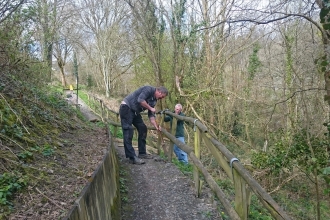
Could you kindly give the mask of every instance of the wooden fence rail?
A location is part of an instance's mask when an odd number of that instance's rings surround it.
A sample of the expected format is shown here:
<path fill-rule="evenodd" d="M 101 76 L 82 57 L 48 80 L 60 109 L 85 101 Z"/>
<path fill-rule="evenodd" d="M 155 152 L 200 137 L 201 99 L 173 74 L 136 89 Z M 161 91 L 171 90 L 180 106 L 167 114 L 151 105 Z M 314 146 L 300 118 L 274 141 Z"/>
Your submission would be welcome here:
<path fill-rule="evenodd" d="M 167 157 L 172 161 L 173 149 L 173 144 L 175 144 L 189 155 L 194 167 L 194 177 L 196 196 L 200 196 L 201 182 L 198 175 L 202 174 L 205 180 L 221 202 L 226 212 L 232 220 L 247 220 L 250 206 L 251 195 L 254 193 L 263 205 L 275 219 L 283 220 L 287 220 L 291 219 L 272 198 L 249 173 L 234 155 L 221 143 L 209 134 L 206 126 L 197 119 L 178 115 L 168 110 L 165 110 L 158 113 L 157 118 L 162 128 L 161 132 L 158 136 L 156 145 L 150 138 L 146 142 L 151 146 L 157 148 L 159 154 L 161 150 L 162 136 L 166 136 L 171 142 Z M 234 208 L 231 204 L 230 200 L 221 189 L 216 182 L 203 165 L 200 160 L 200 147 L 202 140 L 214 158 L 234 184 L 235 194 Z M 115 127 L 114 136 L 116 137 L 118 128 L 120 128 L 119 113 L 110 109 L 104 105 L 102 100 L 89 95 L 89 105 L 93 111 L 101 117 L 102 121 L 106 121 Z M 176 129 L 177 120 L 181 120 L 188 124 L 193 128 L 194 138 L 194 148 L 176 139 L 174 134 Z M 163 127 L 165 114 L 173 116 L 171 133 Z M 156 130 L 152 127 L 148 127 L 148 130 Z"/>

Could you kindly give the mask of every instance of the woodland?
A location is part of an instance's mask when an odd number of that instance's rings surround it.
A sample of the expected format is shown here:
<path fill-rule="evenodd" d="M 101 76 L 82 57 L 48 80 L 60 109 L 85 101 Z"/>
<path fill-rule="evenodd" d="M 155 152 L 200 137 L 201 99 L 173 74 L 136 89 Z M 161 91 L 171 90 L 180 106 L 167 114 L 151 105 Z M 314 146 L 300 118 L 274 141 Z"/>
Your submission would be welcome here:
<path fill-rule="evenodd" d="M 77 88 L 103 95 L 107 98 L 124 96 L 142 85 L 166 86 L 170 95 L 159 103 L 158 109 L 172 109 L 177 102 L 182 104 L 185 115 L 196 118 L 208 127 L 210 133 L 223 143 L 249 170 L 259 182 L 293 219 L 330 219 L 330 144 L 330 0 L 264 0 L 260 1 L 246 0 L 30 0 L 0 0 L 0 162 L 0 205 L 5 206 L 9 199 L 5 184 L 8 179 L 17 181 L 24 175 L 7 164 L 4 152 L 9 150 L 18 156 L 19 152 L 6 145 L 9 139 L 21 143 L 22 134 L 26 134 L 24 112 L 11 108 L 18 99 L 10 99 L 8 95 L 16 92 L 18 98 L 28 92 L 38 97 L 40 91 L 57 84 L 66 89 L 71 85 Z M 202 159 L 222 185 L 226 185 L 211 157 L 206 156 Z M 25 91 L 21 85 L 14 86 L 17 81 L 28 84 Z M 257 219 L 270 219 L 262 215 Z"/>

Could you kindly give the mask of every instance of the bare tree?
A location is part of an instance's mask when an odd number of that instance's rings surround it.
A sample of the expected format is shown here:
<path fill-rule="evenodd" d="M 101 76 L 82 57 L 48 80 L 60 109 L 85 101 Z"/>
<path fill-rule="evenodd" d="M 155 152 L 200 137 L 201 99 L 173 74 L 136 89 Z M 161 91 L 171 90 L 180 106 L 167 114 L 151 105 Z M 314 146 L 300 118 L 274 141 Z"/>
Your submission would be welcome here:
<path fill-rule="evenodd" d="M 111 92 L 113 82 L 117 79 L 119 75 L 124 74 L 129 68 L 131 59 L 129 56 L 129 51 L 127 48 L 130 44 L 126 40 L 128 36 L 125 32 L 125 23 L 127 16 L 126 4 L 118 0 L 110 1 L 80 0 L 81 14 L 81 19 L 88 33 L 95 42 L 92 49 L 93 56 L 92 59 L 102 76 L 106 96 L 109 97 Z"/>
<path fill-rule="evenodd" d="M 1 23 L 23 4 L 26 0 L 2 0 L 0 3 L 0 23 Z"/>
<path fill-rule="evenodd" d="M 126 0 L 131 9 L 134 19 L 132 26 L 135 32 L 134 33 L 139 43 L 141 49 L 144 55 L 152 65 L 152 69 L 154 76 L 154 80 L 156 85 L 164 85 L 164 80 L 162 74 L 162 69 L 161 64 L 163 60 L 162 51 L 162 47 L 164 36 L 165 24 L 159 11 L 154 1 L 150 0 L 144 1 L 136 1 Z"/>
<path fill-rule="evenodd" d="M 67 62 L 67 60 L 73 50 L 73 48 L 68 39 L 63 36 L 62 39 L 59 39 L 55 42 L 54 47 L 54 57 L 56 58 L 59 69 L 60 69 L 61 75 L 62 86 L 65 88 L 67 84 L 65 74 L 66 76 L 65 70 L 65 66 Z"/>

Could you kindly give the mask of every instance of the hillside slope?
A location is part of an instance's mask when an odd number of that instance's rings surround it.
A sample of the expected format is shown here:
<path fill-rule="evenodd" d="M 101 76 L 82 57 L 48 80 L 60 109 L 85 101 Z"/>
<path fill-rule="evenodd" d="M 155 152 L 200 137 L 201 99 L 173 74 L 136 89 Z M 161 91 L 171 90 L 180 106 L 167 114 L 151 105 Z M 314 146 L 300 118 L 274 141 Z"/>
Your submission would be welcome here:
<path fill-rule="evenodd" d="M 1 75 L 0 80 L 0 106 L 1 112 L 0 121 L 0 219 L 59 219 L 67 213 L 94 171 L 103 158 L 108 142 L 105 128 L 97 123 L 91 123 L 78 111 L 67 103 L 61 90 L 28 84 L 28 80 L 21 80 L 12 75 Z"/>
<path fill-rule="evenodd" d="M 88 182 L 93 172 L 102 160 L 108 143 L 107 137 L 105 129 L 92 125 L 87 126 L 83 125 L 78 125 L 60 134 L 59 137 L 62 141 L 50 156 L 38 156 L 34 162 L 29 164 L 29 180 L 27 188 L 23 192 L 15 194 L 14 206 L 13 213 L 9 215 L 8 219 L 44 219 L 62 219 L 72 207 L 79 194 Z"/>

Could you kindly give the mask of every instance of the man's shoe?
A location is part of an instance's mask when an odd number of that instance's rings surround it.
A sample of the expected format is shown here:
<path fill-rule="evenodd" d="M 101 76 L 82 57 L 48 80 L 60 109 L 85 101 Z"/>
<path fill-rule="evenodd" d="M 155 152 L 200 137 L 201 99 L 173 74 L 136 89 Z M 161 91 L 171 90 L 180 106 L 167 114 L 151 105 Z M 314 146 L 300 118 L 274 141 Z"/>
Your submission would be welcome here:
<path fill-rule="evenodd" d="M 137 165 L 145 164 L 145 161 L 142 160 L 135 156 L 133 157 L 135 158 L 130 158 L 129 162 L 133 164 L 139 164 Z"/>
<path fill-rule="evenodd" d="M 144 159 L 152 159 L 155 157 L 153 155 L 147 154 L 139 154 L 138 157 Z"/>

